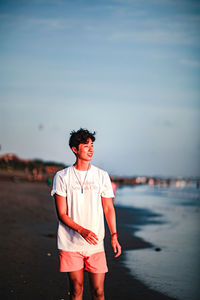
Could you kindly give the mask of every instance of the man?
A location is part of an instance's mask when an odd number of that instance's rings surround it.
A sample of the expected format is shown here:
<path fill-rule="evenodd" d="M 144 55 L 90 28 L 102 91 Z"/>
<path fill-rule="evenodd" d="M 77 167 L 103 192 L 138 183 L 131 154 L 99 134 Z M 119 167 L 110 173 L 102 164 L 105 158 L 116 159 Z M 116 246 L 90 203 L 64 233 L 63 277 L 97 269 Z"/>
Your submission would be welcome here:
<path fill-rule="evenodd" d="M 54 178 L 53 187 L 51 194 L 54 195 L 59 222 L 58 231 L 58 243 L 60 266 L 60 272 L 67 272 L 69 277 L 70 287 L 70 299 L 77 300 L 82 299 L 83 289 L 84 269 L 88 272 L 92 296 L 92 300 L 104 300 L 104 282 L 105 274 L 108 270 L 106 260 L 104 248 L 104 214 L 111 234 L 111 242 L 116 258 L 121 254 L 121 247 L 118 241 L 118 237 L 116 227 L 116 217 L 113 202 L 114 196 L 110 179 L 108 173 L 90 164 L 94 153 L 93 143 L 95 140 L 95 132 L 93 133 L 81 128 L 77 132 L 72 130 L 69 141 L 69 145 L 76 157 L 74 165 L 57 172 Z"/>

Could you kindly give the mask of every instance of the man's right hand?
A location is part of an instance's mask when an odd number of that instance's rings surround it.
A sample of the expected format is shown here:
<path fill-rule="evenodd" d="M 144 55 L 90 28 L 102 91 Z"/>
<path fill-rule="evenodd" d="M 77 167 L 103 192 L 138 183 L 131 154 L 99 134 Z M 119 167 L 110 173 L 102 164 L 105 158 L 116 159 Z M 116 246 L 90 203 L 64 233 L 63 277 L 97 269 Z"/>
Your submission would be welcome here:
<path fill-rule="evenodd" d="M 78 230 L 79 234 L 90 244 L 96 245 L 98 240 L 97 236 L 96 235 L 96 234 L 91 231 L 84 228 L 80 228 L 82 229 Z"/>

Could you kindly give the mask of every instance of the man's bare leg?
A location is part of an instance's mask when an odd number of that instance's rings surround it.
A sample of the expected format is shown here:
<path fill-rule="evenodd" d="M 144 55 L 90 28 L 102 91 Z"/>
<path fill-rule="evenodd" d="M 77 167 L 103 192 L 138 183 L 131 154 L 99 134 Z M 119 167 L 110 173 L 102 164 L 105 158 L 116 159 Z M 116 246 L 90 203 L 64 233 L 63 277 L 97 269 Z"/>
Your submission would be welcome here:
<path fill-rule="evenodd" d="M 72 272 L 69 272 L 68 274 L 70 285 L 70 299 L 73 300 L 82 300 L 83 290 L 83 284 L 84 280 L 83 269 L 80 270 Z"/>
<path fill-rule="evenodd" d="M 89 274 L 90 288 L 91 286 L 92 299 L 95 300 L 103 300 L 105 299 L 104 294 L 104 285 L 105 273 L 87 273 Z"/>

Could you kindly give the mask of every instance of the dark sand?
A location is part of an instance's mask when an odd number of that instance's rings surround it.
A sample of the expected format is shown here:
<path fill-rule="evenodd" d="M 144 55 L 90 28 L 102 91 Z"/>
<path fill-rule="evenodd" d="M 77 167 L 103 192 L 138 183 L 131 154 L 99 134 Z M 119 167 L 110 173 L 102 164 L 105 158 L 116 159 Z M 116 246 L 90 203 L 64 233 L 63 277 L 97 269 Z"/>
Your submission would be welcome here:
<path fill-rule="evenodd" d="M 3 300 L 9 299 L 28 300 L 34 299 L 53 300 L 69 299 L 67 295 L 68 287 L 68 283 L 66 275 L 58 272 L 58 261 L 55 235 L 57 227 L 57 222 L 54 205 L 54 201 L 51 197 L 49 188 L 43 183 L 13 182 L 7 179 L 0 182 L 1 195 L 0 198 L 0 219 L 1 249 L 0 253 L 1 263 L 1 272 L 0 283 L 1 287 L 0 296 Z M 106 300 L 113 300 L 117 299 L 130 300 L 168 300 L 173 299 L 150 289 L 141 282 L 132 277 L 129 272 L 123 265 L 123 253 L 119 259 L 114 259 L 112 250 L 110 246 L 110 240 L 108 232 L 107 232 L 105 241 L 109 271 L 106 276 L 105 287 L 105 292 Z M 130 249 L 142 248 L 153 246 L 133 236 L 133 234 L 139 224 L 149 224 L 152 220 L 153 213 L 147 210 L 121 208 L 117 207 L 116 209 L 120 242 L 124 251 Z M 85 284 L 84 299 L 90 299 L 87 276 L 85 272 Z M 130 224 L 134 224 L 134 228 L 130 228 Z"/>

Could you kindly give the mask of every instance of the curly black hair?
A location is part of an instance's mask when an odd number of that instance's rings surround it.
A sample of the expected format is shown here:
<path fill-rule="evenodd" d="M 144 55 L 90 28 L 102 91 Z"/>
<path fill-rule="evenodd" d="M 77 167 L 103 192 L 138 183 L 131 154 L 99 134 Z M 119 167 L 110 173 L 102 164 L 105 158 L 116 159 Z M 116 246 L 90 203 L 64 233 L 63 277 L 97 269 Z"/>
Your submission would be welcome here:
<path fill-rule="evenodd" d="M 89 130 L 81 128 L 77 131 L 75 131 L 73 130 L 70 134 L 69 144 L 70 148 L 75 147 L 78 151 L 79 144 L 84 143 L 82 144 L 87 144 L 87 140 L 90 138 L 92 141 L 93 143 L 95 140 L 95 136 L 96 132 L 94 131 L 93 133 L 88 131 Z"/>

